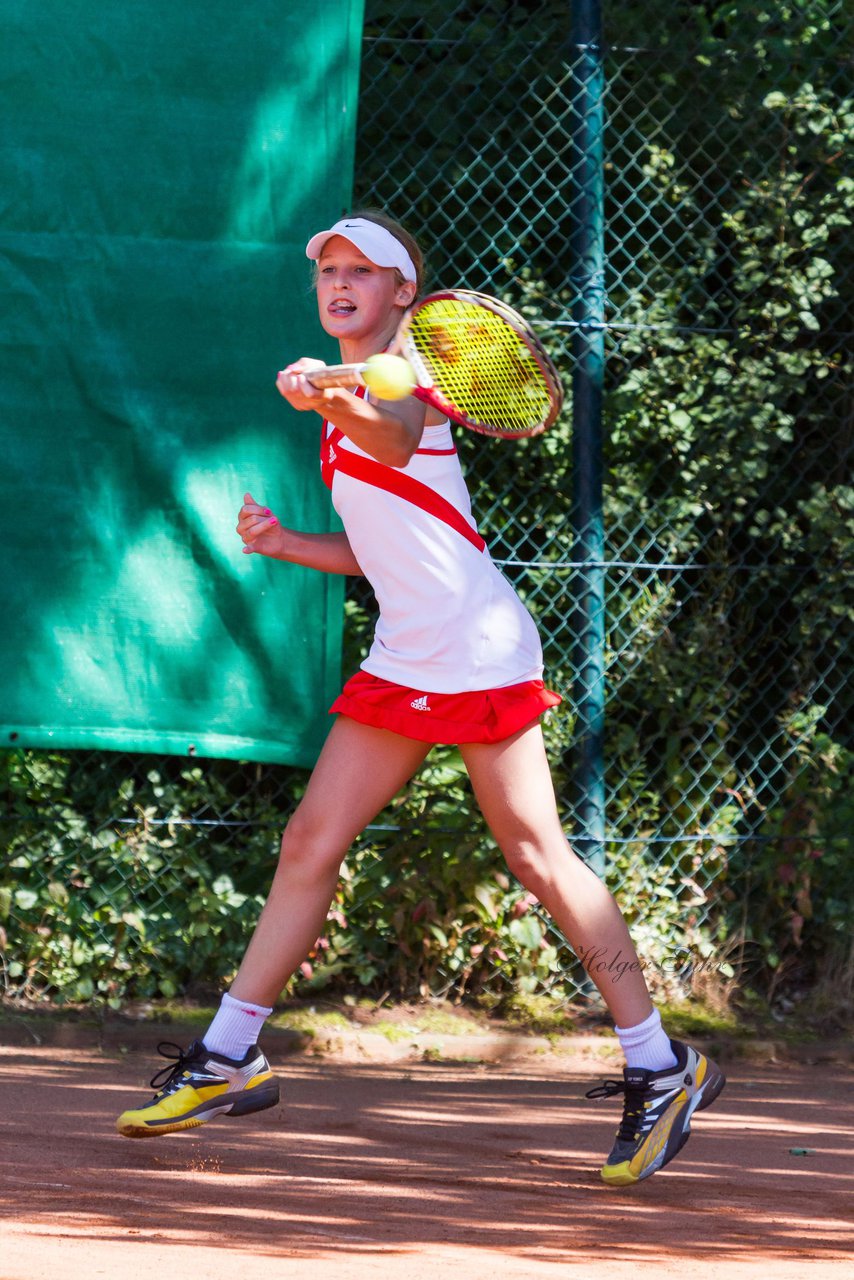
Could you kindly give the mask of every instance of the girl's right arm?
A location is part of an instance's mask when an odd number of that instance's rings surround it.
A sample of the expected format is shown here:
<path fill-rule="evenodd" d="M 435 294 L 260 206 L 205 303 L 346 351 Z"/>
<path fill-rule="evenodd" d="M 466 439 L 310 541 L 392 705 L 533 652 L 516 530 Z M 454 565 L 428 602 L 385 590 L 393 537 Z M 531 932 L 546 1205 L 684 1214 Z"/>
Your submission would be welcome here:
<path fill-rule="evenodd" d="M 330 388 L 322 391 L 312 387 L 305 376 L 311 370 L 323 367 L 323 362 L 305 357 L 279 372 L 276 385 L 281 395 L 298 411 L 313 411 L 339 429 L 356 445 L 378 461 L 390 467 L 401 468 L 406 466 L 419 445 L 425 425 L 425 406 L 412 396 L 394 402 L 354 397 L 348 389 Z"/>
<path fill-rule="evenodd" d="M 251 494 L 247 493 L 239 515 L 237 531 L 244 543 L 243 554 L 255 553 L 331 573 L 361 575 L 362 571 L 353 553 L 345 533 L 310 534 L 288 529 L 281 525 L 269 509 L 256 503 Z"/>

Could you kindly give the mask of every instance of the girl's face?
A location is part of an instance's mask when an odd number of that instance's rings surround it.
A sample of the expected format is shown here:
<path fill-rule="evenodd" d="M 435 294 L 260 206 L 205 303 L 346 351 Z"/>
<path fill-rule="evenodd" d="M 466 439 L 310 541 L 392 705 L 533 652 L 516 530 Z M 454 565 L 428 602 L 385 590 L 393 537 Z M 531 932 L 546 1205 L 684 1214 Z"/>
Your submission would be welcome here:
<path fill-rule="evenodd" d="M 408 281 L 398 286 L 395 269 L 375 265 L 354 245 L 342 236 L 330 237 L 324 246 L 319 261 L 316 287 L 320 320 L 325 332 L 340 340 L 361 341 L 376 340 L 387 341 L 397 327 L 403 311 L 413 299 L 416 286 Z"/>

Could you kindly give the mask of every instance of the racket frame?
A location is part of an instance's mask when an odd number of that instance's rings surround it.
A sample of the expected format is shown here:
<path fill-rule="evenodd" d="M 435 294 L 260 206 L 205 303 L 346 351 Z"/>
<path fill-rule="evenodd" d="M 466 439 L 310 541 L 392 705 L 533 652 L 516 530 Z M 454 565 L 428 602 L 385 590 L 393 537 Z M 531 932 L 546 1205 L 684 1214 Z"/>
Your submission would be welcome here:
<path fill-rule="evenodd" d="M 412 306 L 403 318 L 388 349 L 389 354 L 401 355 L 409 361 L 418 383 L 410 394 L 463 426 L 478 433 L 505 439 L 518 439 L 539 435 L 554 423 L 563 405 L 564 391 L 557 369 L 528 322 L 510 306 L 488 295 L 469 290 L 446 290 L 430 294 Z M 542 376 L 548 396 L 549 409 L 543 420 L 528 427 L 510 429 L 497 424 L 479 421 L 464 413 L 436 387 L 409 332 L 415 318 L 423 308 L 440 301 L 456 301 L 490 311 L 511 328 L 533 358 Z M 363 375 L 365 367 L 364 363 L 332 366 L 310 371 L 306 376 L 309 382 L 320 389 L 337 386 L 366 386 Z"/>

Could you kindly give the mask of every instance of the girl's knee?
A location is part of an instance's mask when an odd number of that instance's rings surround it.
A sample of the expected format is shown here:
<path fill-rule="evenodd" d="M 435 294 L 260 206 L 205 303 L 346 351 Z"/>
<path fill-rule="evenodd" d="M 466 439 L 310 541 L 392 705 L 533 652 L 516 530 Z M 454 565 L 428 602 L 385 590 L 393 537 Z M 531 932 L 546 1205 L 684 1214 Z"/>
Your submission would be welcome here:
<path fill-rule="evenodd" d="M 578 868 L 585 868 L 561 834 L 552 841 L 546 842 L 520 840 L 502 849 L 509 869 L 519 882 L 538 897 L 555 881 L 574 882 L 578 874 Z"/>
<path fill-rule="evenodd" d="M 278 867 L 279 873 L 292 874 L 302 872 L 312 875 L 321 875 L 338 869 L 346 852 L 322 823 L 313 822 L 297 810 L 288 823 L 282 835 Z"/>
<path fill-rule="evenodd" d="M 537 891 L 542 885 L 547 877 L 546 873 L 547 861 L 540 850 L 535 846 L 521 843 L 503 851 L 508 868 L 514 877 L 526 888 L 538 896 Z"/>

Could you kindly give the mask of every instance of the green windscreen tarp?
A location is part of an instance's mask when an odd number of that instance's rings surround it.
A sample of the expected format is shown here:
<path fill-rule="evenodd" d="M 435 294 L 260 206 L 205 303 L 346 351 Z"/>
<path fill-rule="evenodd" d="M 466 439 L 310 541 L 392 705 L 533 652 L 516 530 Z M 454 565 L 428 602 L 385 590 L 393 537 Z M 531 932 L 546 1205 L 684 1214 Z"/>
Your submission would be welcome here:
<path fill-rule="evenodd" d="M 272 508 L 291 527 L 323 532 L 335 526 L 318 470 L 319 418 L 293 412 L 274 389 L 276 371 L 299 354 L 336 355 L 319 328 L 304 248 L 308 236 L 346 211 L 351 196 L 362 0 L 254 0 L 248 5 L 192 0 L 99 4 L 91 0 L 12 1 L 0 6 L 0 385 L 2 567 L 0 571 L 0 744 L 173 752 L 309 764 L 329 728 L 327 707 L 339 684 L 343 579 L 244 554 L 234 528 L 245 489 Z"/>

